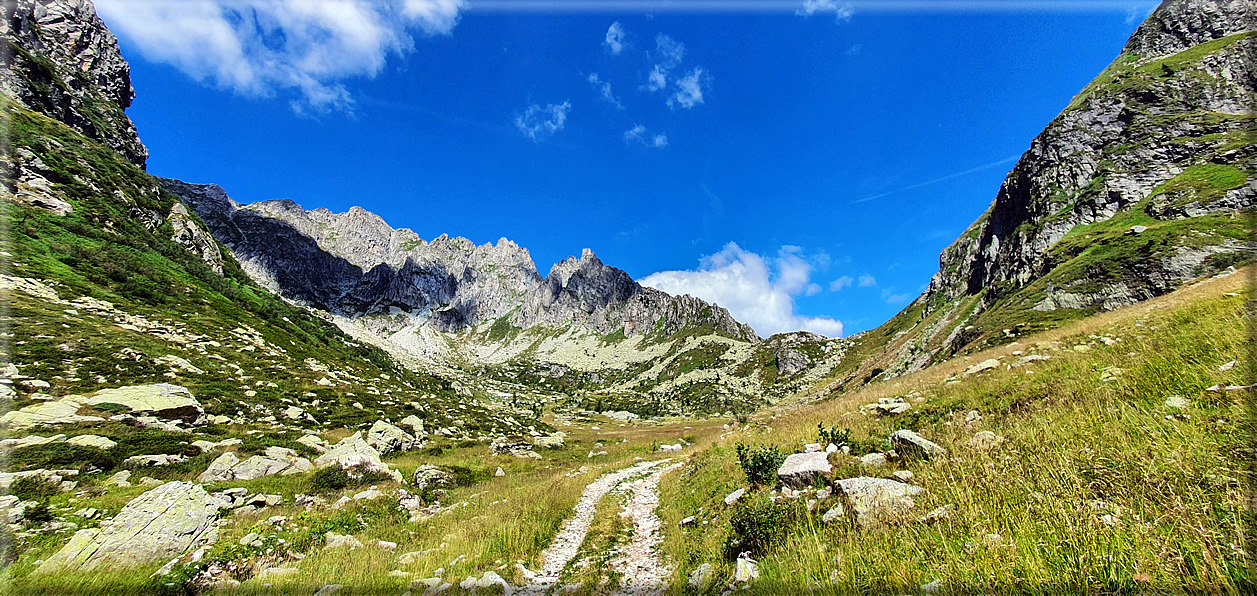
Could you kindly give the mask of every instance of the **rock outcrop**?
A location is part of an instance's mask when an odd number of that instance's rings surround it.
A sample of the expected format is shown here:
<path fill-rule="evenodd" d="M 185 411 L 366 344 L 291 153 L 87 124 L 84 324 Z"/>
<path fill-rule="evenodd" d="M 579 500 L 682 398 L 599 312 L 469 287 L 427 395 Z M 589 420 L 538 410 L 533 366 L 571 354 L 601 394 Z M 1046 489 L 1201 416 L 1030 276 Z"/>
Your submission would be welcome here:
<path fill-rule="evenodd" d="M 164 562 L 196 548 L 214 543 L 218 535 L 217 521 L 220 508 L 227 505 L 212 497 L 199 485 L 188 482 L 170 482 L 144 493 L 127 504 L 108 525 L 78 531 L 65 546 L 41 565 L 35 573 L 46 573 L 58 571 L 90 571 L 103 568 L 124 568 Z"/>
<path fill-rule="evenodd" d="M 1095 312 L 1117 308 L 1170 292 L 1185 281 L 1249 261 L 1257 247 L 1243 213 L 1257 204 L 1257 148 L 1251 141 L 1252 114 L 1257 105 L 1257 44 L 1255 8 L 1248 0 L 1168 0 L 1137 29 L 1115 61 L 1073 99 L 1033 142 L 1006 178 L 990 207 L 940 256 L 940 267 L 923 295 L 905 310 L 929 321 L 903 342 L 887 370 L 894 375 L 913 371 L 968 347 L 1015 336 L 1014 329 L 987 328 L 984 321 L 1026 321 L 1028 333 Z"/>
<path fill-rule="evenodd" d="M 26 107 L 64 123 L 87 136 L 108 146 L 140 167 L 144 167 L 148 152 L 139 139 L 134 126 L 123 110 L 130 106 L 134 93 L 131 85 L 129 66 L 120 53 L 116 39 L 97 15 L 93 4 L 88 0 L 16 0 L 3 3 L 3 19 L 0 23 L 0 34 L 7 40 L 8 48 L 0 54 L 5 63 L 0 72 L 0 91 Z"/>

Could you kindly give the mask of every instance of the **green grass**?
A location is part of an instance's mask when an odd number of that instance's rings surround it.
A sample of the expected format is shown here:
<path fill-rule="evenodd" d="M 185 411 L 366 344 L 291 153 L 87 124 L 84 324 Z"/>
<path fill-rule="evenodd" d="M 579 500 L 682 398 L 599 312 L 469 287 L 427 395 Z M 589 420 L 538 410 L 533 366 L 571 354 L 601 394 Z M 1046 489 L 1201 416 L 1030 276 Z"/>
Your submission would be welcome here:
<path fill-rule="evenodd" d="M 712 523 L 687 533 L 669 533 L 664 549 L 677 564 L 675 583 L 703 562 L 713 563 L 726 584 L 733 567 L 724 548 L 737 509 L 724 506 L 722 497 L 744 484 L 730 442 L 799 446 L 815 439 L 816 421 L 850 427 L 857 436 L 884 437 L 899 428 L 910 428 L 948 448 L 949 458 L 901 463 L 927 491 L 917 499 L 914 516 L 946 504 L 954 507 L 950 520 L 932 525 L 909 523 L 862 531 L 843 524 L 825 525 L 814 514 L 793 520 L 760 560 L 763 576 L 753 587 L 767 591 L 813 585 L 817 592 L 906 591 L 936 580 L 956 590 L 1007 593 L 1171 591 L 1238 593 L 1253 588 L 1252 568 L 1239 551 L 1255 518 L 1244 506 L 1245 462 L 1251 461 L 1252 424 L 1241 395 L 1205 392 L 1212 384 L 1242 383 L 1247 371 L 1218 372 L 1218 364 L 1248 355 L 1243 298 L 1220 295 L 1243 282 L 1230 278 L 1113 315 L 1073 324 L 1044 339 L 1026 338 L 1019 348 L 1051 355 L 1051 361 L 942 384 L 942 378 L 990 355 L 981 354 L 889 383 L 878 383 L 810 409 L 767 418 L 695 457 L 678 474 L 663 480 L 660 513 L 666 527 L 702 508 Z M 858 405 L 913 390 L 925 395 L 909 416 L 870 419 L 854 412 Z M 977 430 L 989 430 L 1008 439 L 1000 449 L 983 453 L 963 445 Z M 1163 405 L 1167 395 L 1186 395 L 1191 405 L 1180 413 Z M 961 424 L 967 410 L 979 410 L 984 420 L 970 428 Z M 1101 332 L 1122 340 L 1111 347 L 1090 338 Z M 1124 370 L 1114 382 L 1100 380 L 1109 366 Z M 840 478 L 867 472 L 854 466 L 841 466 Z M 1084 355 L 1067 348 L 1087 341 L 1096 344 Z M 1000 534 L 1000 545 L 988 544 L 986 534 Z M 1116 514 L 1115 526 L 1100 518 Z M 1011 347 L 1000 351 L 1011 361 Z"/>

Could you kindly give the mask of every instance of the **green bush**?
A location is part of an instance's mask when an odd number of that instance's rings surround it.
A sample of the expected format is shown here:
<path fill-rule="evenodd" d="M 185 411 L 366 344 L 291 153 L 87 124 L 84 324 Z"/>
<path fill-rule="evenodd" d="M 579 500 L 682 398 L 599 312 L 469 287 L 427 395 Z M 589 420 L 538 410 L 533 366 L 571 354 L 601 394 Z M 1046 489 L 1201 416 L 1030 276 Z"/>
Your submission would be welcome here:
<path fill-rule="evenodd" d="M 118 459 L 110 452 L 93 447 L 77 445 L 61 442 L 52 442 L 43 444 L 26 446 L 15 449 L 10 453 L 7 471 L 18 471 L 38 469 L 77 469 L 82 470 L 90 466 L 105 470 L 113 469 L 117 464 Z"/>
<path fill-rule="evenodd" d="M 725 545 L 726 555 L 731 559 L 743 552 L 749 552 L 754 555 L 761 555 L 777 543 L 798 517 L 794 506 L 785 502 L 774 502 L 759 496 L 739 500 L 730 521 L 730 532 Z"/>
<path fill-rule="evenodd" d="M 193 456 L 200 454 L 200 449 L 189 444 L 188 435 L 183 433 L 179 433 L 157 430 L 141 430 L 122 435 L 114 439 L 117 444 L 109 450 L 119 461 L 134 455 L 155 455 L 159 454 Z"/>
<path fill-rule="evenodd" d="M 822 424 L 818 424 L 818 442 L 823 446 L 830 444 L 841 446 L 849 442 L 851 431 L 847 428 L 840 428 L 835 425 L 825 428 Z"/>
<path fill-rule="evenodd" d="M 391 475 L 357 466 L 349 468 L 340 468 L 338 465 L 319 469 L 314 472 L 310 480 L 311 492 L 318 493 L 334 492 L 339 490 L 393 481 L 395 479 Z"/>
<path fill-rule="evenodd" d="M 775 485 L 777 478 L 777 471 L 787 457 L 775 446 L 763 446 L 751 448 L 739 442 L 736 446 L 738 462 L 748 481 L 753 487 Z"/>
<path fill-rule="evenodd" d="M 443 466 L 442 468 L 451 474 L 454 486 L 463 487 L 473 486 L 491 478 L 491 473 L 486 469 L 478 469 L 460 466 Z"/>
<path fill-rule="evenodd" d="M 45 499 L 60 493 L 60 485 L 41 475 L 18 478 L 9 487 L 9 494 L 16 496 L 22 500 L 36 500 Z"/>
<path fill-rule="evenodd" d="M 46 501 L 40 501 L 25 508 L 23 515 L 26 521 L 33 526 L 37 526 L 45 524 L 52 521 L 54 517 Z"/>

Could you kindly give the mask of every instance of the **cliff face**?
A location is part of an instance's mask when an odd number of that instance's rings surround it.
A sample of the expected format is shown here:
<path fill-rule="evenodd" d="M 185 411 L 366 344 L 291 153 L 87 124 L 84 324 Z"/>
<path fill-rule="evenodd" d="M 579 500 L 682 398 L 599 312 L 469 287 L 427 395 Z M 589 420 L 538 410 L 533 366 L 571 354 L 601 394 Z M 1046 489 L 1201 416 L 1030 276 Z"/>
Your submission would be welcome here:
<path fill-rule="evenodd" d="M 308 211 L 291 201 L 264 201 L 245 206 L 235 202 L 219 187 L 162 179 L 162 184 L 191 207 L 223 244 L 229 247 L 254 280 L 285 297 L 337 314 L 350 317 L 404 311 L 418 316 L 440 331 L 454 331 L 504 317 L 515 327 L 578 325 L 607 335 L 621 330 L 626 336 L 658 329 L 669 334 L 686 328 L 707 326 L 740 339 L 757 339 L 752 329 L 734 320 L 726 310 L 687 296 L 675 297 L 638 285 L 626 272 L 603 264 L 591 251 L 556 264 L 545 279 L 540 277 L 527 250 L 508 240 L 477 246 L 468 239 L 442 236 L 428 243 L 409 229 L 393 230 L 379 216 L 357 207 L 339 215 L 323 209 Z"/>
<path fill-rule="evenodd" d="M 940 256 L 940 268 L 925 293 L 910 307 L 921 320 L 937 313 L 951 320 L 917 339 L 911 369 L 931 360 L 919 354 L 950 354 L 978 340 L 1003 334 L 1010 325 L 1048 326 L 1073 317 L 1130 304 L 1171 291 L 1184 281 L 1252 259 L 1254 247 L 1243 213 L 1257 198 L 1257 149 L 1253 135 L 1255 39 L 1253 6 L 1245 0 L 1177 0 L 1164 2 L 1133 35 L 1116 61 L 1087 86 L 1035 140 L 1007 177 L 988 210 Z"/>
<path fill-rule="evenodd" d="M 10 0 L 0 4 L 4 8 L 0 31 L 8 47 L 0 53 L 5 63 L 0 75 L 0 91 L 23 106 L 66 124 L 80 133 L 113 149 L 141 168 L 145 165 L 147 150 L 139 139 L 134 126 L 124 113 L 134 97 L 128 65 L 119 52 L 116 39 L 96 14 L 93 4 L 88 0 Z"/>

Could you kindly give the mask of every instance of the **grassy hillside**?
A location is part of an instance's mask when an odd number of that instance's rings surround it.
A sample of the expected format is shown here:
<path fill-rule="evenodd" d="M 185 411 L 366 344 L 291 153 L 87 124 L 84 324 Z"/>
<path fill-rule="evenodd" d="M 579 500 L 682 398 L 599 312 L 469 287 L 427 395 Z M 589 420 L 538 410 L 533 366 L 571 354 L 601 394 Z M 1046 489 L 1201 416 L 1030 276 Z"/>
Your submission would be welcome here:
<path fill-rule="evenodd" d="M 963 592 L 1130 592 L 1152 590 L 1233 593 L 1254 589 L 1250 531 L 1257 516 L 1251 497 L 1254 432 L 1250 391 L 1209 391 L 1216 384 L 1246 385 L 1252 377 L 1251 271 L 1204 282 L 1148 303 L 1081 321 L 890 382 L 874 384 L 811 407 L 760 417 L 748 428 L 711 445 L 661 485 L 661 519 L 674 529 L 683 517 L 697 515 L 711 523 L 686 532 L 670 532 L 664 550 L 676 563 L 675 584 L 704 562 L 713 564 L 722 578 L 709 593 L 722 591 L 733 571 L 728 543 L 749 532 L 762 531 L 768 546 L 759 558 L 763 576 L 752 586 L 764 590 L 810 587 L 819 593 L 915 591 L 932 581 Z M 901 459 L 882 469 L 865 466 L 852 456 L 831 455 L 837 478 L 861 476 L 891 477 L 892 471 L 907 470 L 925 491 L 901 523 L 861 530 L 846 520 L 825 524 L 819 518 L 833 503 L 823 501 L 810 514 L 801 500 L 769 505 L 769 489 L 754 490 L 733 507 L 724 506 L 723 497 L 747 483 L 733 445 L 774 446 L 789 454 L 818 439 L 817 424 L 848 429 L 852 455 L 889 449 L 888 435 L 909 428 L 948 449 L 948 456 L 930 461 Z M 859 414 L 858 406 L 903 394 L 914 407 L 902 416 L 881 418 Z M 990 452 L 965 446 L 978 431 L 992 431 L 1005 441 Z M 965 367 L 989 358 L 1001 359 L 999 368 L 964 378 Z M 927 525 L 914 520 L 941 506 L 951 506 L 949 519 Z M 1007 366 L 1029 353 L 1049 357 L 1014 368 Z M 1186 397 L 1185 408 L 1167 406 L 1170 396 Z M 1218 370 L 1233 359 L 1241 363 L 1228 370 Z M 966 425 L 971 410 L 982 418 Z"/>

